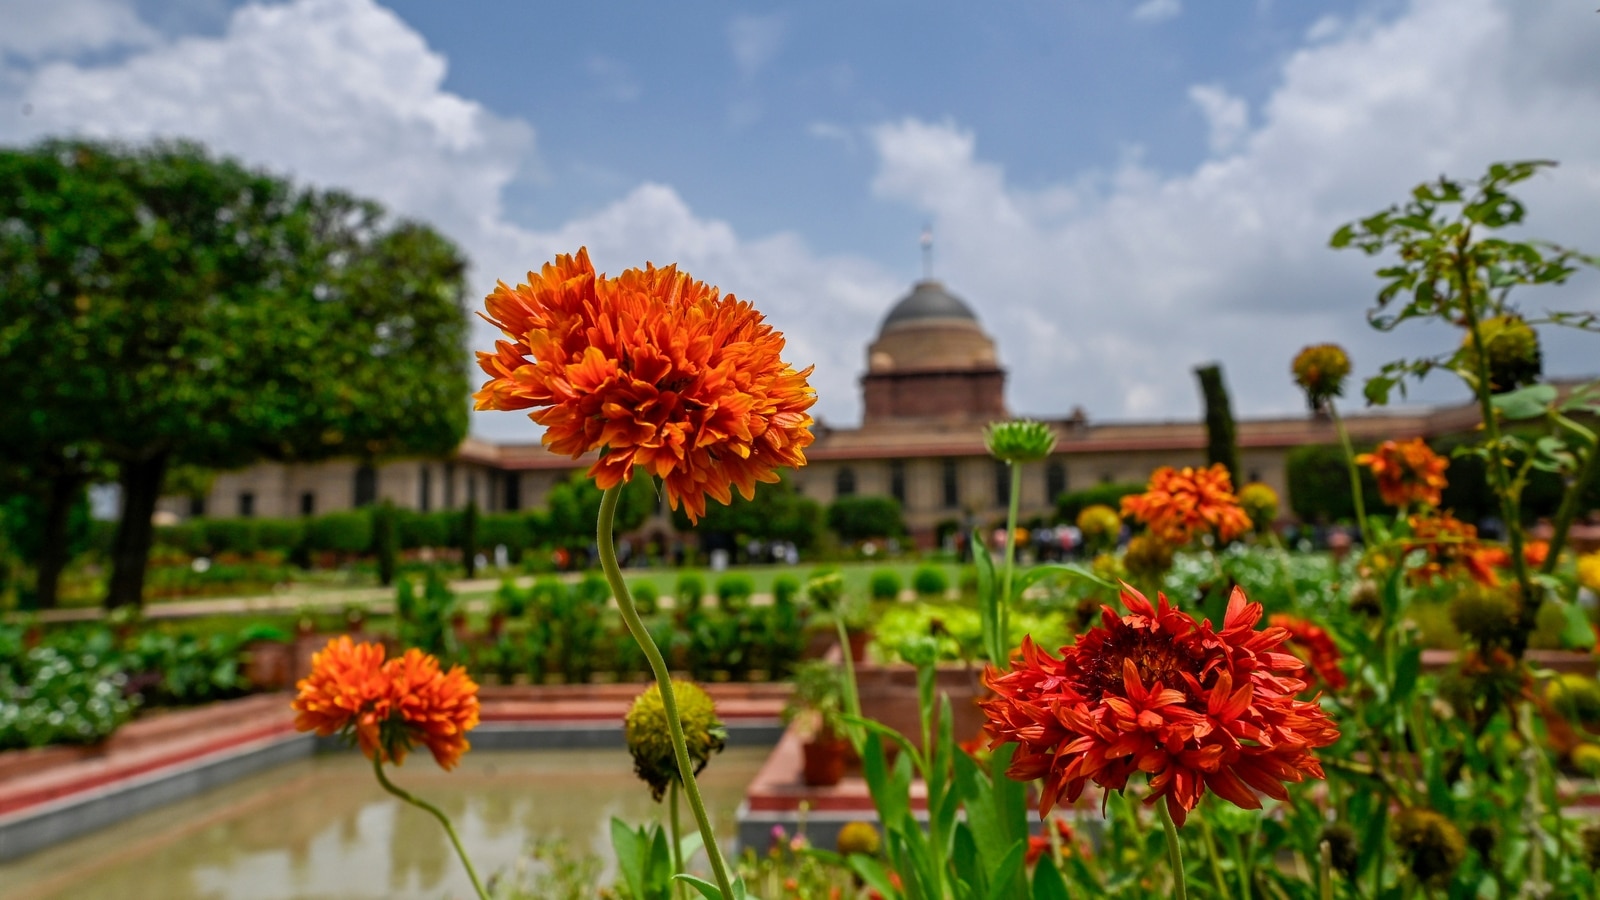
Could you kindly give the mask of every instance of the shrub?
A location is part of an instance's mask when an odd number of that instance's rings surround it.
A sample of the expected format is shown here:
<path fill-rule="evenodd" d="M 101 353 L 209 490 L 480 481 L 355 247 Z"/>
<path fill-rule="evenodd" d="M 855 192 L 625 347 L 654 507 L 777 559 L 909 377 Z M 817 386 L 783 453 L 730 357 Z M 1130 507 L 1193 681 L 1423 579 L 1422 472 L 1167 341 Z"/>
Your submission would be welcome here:
<path fill-rule="evenodd" d="M 476 502 L 472 499 L 462 512 L 459 524 L 459 544 L 462 554 L 466 577 L 470 579 L 476 576 L 477 557 L 479 550 L 479 515 Z"/>
<path fill-rule="evenodd" d="M 304 538 L 307 549 L 313 552 L 325 552 L 345 554 L 365 553 L 372 543 L 372 531 L 371 518 L 367 512 L 357 510 L 328 514 L 307 520 L 304 530 Z"/>
<path fill-rule="evenodd" d="M 827 524 L 843 541 L 854 541 L 898 536 L 906 533 L 899 503 L 892 498 L 877 496 L 848 496 L 836 500 L 827 510 Z"/>
<path fill-rule="evenodd" d="M 175 549 L 191 557 L 206 556 L 209 552 L 206 537 L 206 521 L 202 519 L 192 519 L 175 525 L 161 527 L 156 529 L 155 544 Z"/>
<path fill-rule="evenodd" d="M 513 561 L 519 559 L 522 553 L 531 546 L 533 533 L 527 517 L 519 513 L 482 514 L 478 519 L 478 545 L 492 553 L 495 547 L 502 545 L 506 547 Z"/>
<path fill-rule="evenodd" d="M 675 607 L 680 615 L 692 612 L 698 611 L 702 604 L 705 591 L 705 582 L 699 575 L 692 573 L 685 573 L 678 578 L 674 594 L 675 600 Z"/>
<path fill-rule="evenodd" d="M 1355 515 L 1347 464 L 1342 448 L 1337 445 L 1308 445 L 1291 449 L 1286 456 L 1286 476 L 1289 506 L 1300 519 L 1307 522 L 1353 520 Z M 1364 502 L 1369 514 L 1386 508 L 1378 493 L 1369 469 L 1360 467 Z"/>
<path fill-rule="evenodd" d="M 913 589 L 919 598 L 943 598 L 947 593 L 949 586 L 949 580 L 943 569 L 937 566 L 929 565 L 921 565 L 913 572 L 912 583 Z"/>
<path fill-rule="evenodd" d="M 1064 493 L 1056 500 L 1057 514 L 1062 522 L 1076 522 L 1080 513 L 1089 506 L 1101 505 L 1110 507 L 1114 510 L 1120 510 L 1121 497 L 1143 493 L 1147 487 L 1144 483 L 1105 483 L 1081 490 Z"/>
<path fill-rule="evenodd" d="M 659 590 L 653 582 L 646 580 L 641 580 L 629 585 L 629 592 L 640 615 L 645 616 L 653 615 L 659 611 Z"/>
<path fill-rule="evenodd" d="M 791 575 L 780 575 L 773 581 L 772 592 L 775 604 L 794 603 L 799 597 L 801 590 L 800 580 Z"/>
<path fill-rule="evenodd" d="M 258 550 L 271 550 L 289 554 L 296 550 L 303 543 L 305 531 L 305 522 L 295 519 L 256 519 L 256 541 Z"/>
<path fill-rule="evenodd" d="M 398 561 L 399 542 L 398 529 L 399 512 L 387 500 L 372 509 L 372 554 L 376 557 L 380 584 L 388 587 L 393 583 Z"/>
<path fill-rule="evenodd" d="M 873 572 L 870 577 L 869 584 L 869 592 L 873 600 L 883 602 L 894 602 L 898 599 L 902 589 L 902 582 L 900 578 L 893 570 L 881 569 Z"/>
<path fill-rule="evenodd" d="M 754 583 L 750 576 L 740 573 L 728 573 L 719 577 L 716 583 L 716 594 L 718 598 L 719 607 L 724 611 L 731 614 L 737 613 L 747 608 L 755 589 Z"/>
<path fill-rule="evenodd" d="M 403 549 L 440 548 L 451 546 L 453 526 L 457 517 L 454 513 L 446 512 L 415 513 L 408 512 L 400 515 L 397 521 L 399 546 Z"/>
<path fill-rule="evenodd" d="M 258 549 L 257 530 L 257 521 L 250 519 L 214 519 L 205 521 L 206 544 L 212 554 L 231 553 L 246 556 L 253 554 Z"/>

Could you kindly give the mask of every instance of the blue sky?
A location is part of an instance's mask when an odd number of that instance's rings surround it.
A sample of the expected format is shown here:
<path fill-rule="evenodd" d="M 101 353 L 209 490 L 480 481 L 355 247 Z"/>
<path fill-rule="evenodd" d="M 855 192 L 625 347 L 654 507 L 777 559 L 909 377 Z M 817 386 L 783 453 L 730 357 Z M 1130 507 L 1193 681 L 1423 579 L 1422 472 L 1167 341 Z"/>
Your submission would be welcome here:
<path fill-rule="evenodd" d="M 1444 172 L 1469 177 L 1497 158 L 1552 157 L 1563 165 L 1528 188 L 1532 234 L 1600 251 L 1600 19 L 1589 2 L 1490 0 L 1198 4 L 1192 0 L 916 4 L 900 2 L 573 4 L 350 0 L 231 3 L 212 0 L 0 0 L 0 142 L 64 133 L 131 138 L 182 134 L 302 180 L 351 188 L 442 227 L 473 257 L 473 295 L 585 243 L 603 270 L 669 260 L 754 302 L 790 335 L 793 362 L 818 364 L 819 414 L 838 425 L 857 420 L 864 351 L 884 313 L 919 274 L 918 233 L 930 222 L 936 235 L 935 272 L 976 309 L 1010 370 L 1009 403 L 1020 414 L 1059 415 L 1081 404 L 1093 418 L 1191 418 L 1199 411 L 1192 366 L 1220 359 L 1244 415 L 1298 411 L 1285 368 L 1299 346 L 1328 339 L 1347 343 L 1363 373 L 1396 356 L 1445 349 L 1457 336 L 1420 329 L 1380 336 L 1363 325 L 1375 286 L 1371 260 L 1325 249 L 1337 224 L 1400 199 L 1412 184 Z M 1558 375 L 1595 374 L 1593 338 L 1547 335 L 1549 370 Z M 1526 296 L 1527 310 L 1600 307 L 1598 280 L 1586 276 L 1567 288 Z M 480 413 L 473 430 L 503 440 L 535 436 L 525 419 Z M 1456 396 L 1441 384 L 1421 399 Z"/>

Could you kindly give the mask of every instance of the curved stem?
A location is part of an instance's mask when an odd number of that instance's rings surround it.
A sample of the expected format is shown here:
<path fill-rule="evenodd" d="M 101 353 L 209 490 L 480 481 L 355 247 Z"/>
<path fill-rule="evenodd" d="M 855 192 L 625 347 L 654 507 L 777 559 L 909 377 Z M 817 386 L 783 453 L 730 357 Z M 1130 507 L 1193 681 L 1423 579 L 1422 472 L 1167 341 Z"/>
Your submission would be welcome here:
<path fill-rule="evenodd" d="M 997 621 L 1000 640 L 1003 645 L 1009 646 L 1009 607 L 1015 561 L 1015 539 L 1019 512 L 1022 474 L 1021 465 L 1016 462 L 1008 462 L 1011 477 L 1009 495 L 1004 567 Z M 1005 660 L 994 660 L 994 665 L 998 668 L 1004 666 Z"/>
<path fill-rule="evenodd" d="M 1169 861 L 1174 881 L 1174 900 L 1187 900 L 1187 892 L 1181 846 L 1179 841 L 1177 829 L 1164 797 L 1155 804 L 1165 832 L 1169 856 Z"/>
<path fill-rule="evenodd" d="M 1596 475 L 1597 467 L 1596 462 L 1600 455 L 1600 442 L 1590 443 L 1588 454 L 1558 508 L 1547 556 L 1540 568 L 1540 572 L 1547 575 L 1553 572 L 1586 488 Z"/>
<path fill-rule="evenodd" d="M 681 839 L 681 831 L 679 817 L 679 791 L 677 782 L 669 783 L 669 825 L 671 844 L 671 856 L 675 873 L 686 873 L 682 852 Z M 672 897 L 680 897 L 682 885 L 681 880 L 673 879 Z"/>
<path fill-rule="evenodd" d="M 448 816 L 431 804 L 418 798 L 390 782 L 384 772 L 380 755 L 374 753 L 373 760 L 374 771 L 380 785 L 389 793 L 403 801 L 433 815 L 443 826 L 470 879 L 476 893 L 480 900 L 488 900 L 488 896 L 471 863 Z"/>
<path fill-rule="evenodd" d="M 601 565 L 628 630 L 644 652 L 658 684 L 682 785 L 700 830 L 717 885 L 725 900 L 733 900 L 734 894 L 726 865 L 694 776 L 693 764 L 689 756 L 670 673 L 660 651 L 639 616 L 617 562 L 613 536 L 615 512 L 621 489 L 620 483 L 603 492 L 597 525 L 597 542 Z"/>
<path fill-rule="evenodd" d="M 1346 427 L 1331 397 L 1327 402 L 1328 409 L 1336 427 L 1344 453 L 1350 478 L 1353 503 L 1364 548 L 1370 546 L 1362 485 L 1351 442 Z"/>

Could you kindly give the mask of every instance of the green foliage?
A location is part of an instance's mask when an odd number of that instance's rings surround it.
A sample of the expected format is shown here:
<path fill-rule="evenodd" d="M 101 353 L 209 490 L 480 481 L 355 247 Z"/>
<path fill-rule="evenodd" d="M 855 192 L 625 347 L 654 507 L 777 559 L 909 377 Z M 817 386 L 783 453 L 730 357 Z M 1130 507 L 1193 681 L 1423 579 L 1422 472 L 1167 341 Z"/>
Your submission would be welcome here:
<path fill-rule="evenodd" d="M 943 599 L 949 590 L 949 579 L 944 570 L 936 565 L 921 565 L 913 572 L 912 581 L 912 588 L 920 599 Z"/>
<path fill-rule="evenodd" d="M 91 744 L 104 739 L 132 717 L 134 705 L 125 695 L 126 677 L 109 632 L 102 630 L 60 646 L 39 646 L 24 650 L 22 629 L 0 627 L 0 750 L 43 746 L 56 743 Z"/>
<path fill-rule="evenodd" d="M 1353 521 L 1356 515 L 1350 487 L 1349 471 L 1343 449 L 1337 445 L 1304 445 L 1290 450 L 1286 457 L 1286 477 L 1289 506 L 1303 522 Z M 1369 468 L 1358 467 L 1362 480 L 1363 499 L 1368 511 L 1385 508 Z"/>
<path fill-rule="evenodd" d="M 479 536 L 480 518 L 476 500 L 472 499 L 467 504 L 462 513 L 460 525 L 459 544 L 462 554 L 462 560 L 467 578 L 475 578 L 479 545 Z"/>
<path fill-rule="evenodd" d="M 838 498 L 827 510 L 827 525 L 843 540 L 849 542 L 900 536 L 906 531 L 899 503 L 890 497 L 872 496 L 850 496 Z"/>
<path fill-rule="evenodd" d="M 763 642 L 766 653 L 765 665 L 769 680 L 776 681 L 787 677 L 804 653 L 806 646 L 805 628 L 808 611 L 797 602 L 799 590 L 798 580 L 784 576 L 776 580 L 773 587 L 773 604 L 765 609 L 762 624 L 764 629 Z"/>
<path fill-rule="evenodd" d="M 173 633 L 163 630 L 146 630 L 133 641 L 123 664 L 132 675 L 133 684 L 146 702 L 164 705 L 193 704 L 223 699 L 241 694 L 248 687 L 239 666 L 242 635 L 215 633 L 203 637 L 190 633 Z"/>
<path fill-rule="evenodd" d="M 879 569 L 871 573 L 869 584 L 869 594 L 873 600 L 881 602 L 894 602 L 898 600 L 903 587 L 901 579 L 895 571 L 887 569 Z"/>
<path fill-rule="evenodd" d="M 453 531 L 459 526 L 460 516 L 455 512 L 443 511 L 423 513 L 406 510 L 401 510 L 396 518 L 397 539 L 399 547 L 404 550 L 427 548 L 442 548 L 451 546 Z"/>
<path fill-rule="evenodd" d="M 794 576 L 786 574 L 775 578 L 772 584 L 772 592 L 775 604 L 794 603 L 799 598 L 801 591 L 800 581 Z"/>
<path fill-rule="evenodd" d="M 371 512 L 372 532 L 372 542 L 371 553 L 376 557 L 380 584 L 386 587 L 392 585 L 398 564 L 399 546 L 398 520 L 401 516 L 393 505 L 386 500 L 374 507 Z"/>
<path fill-rule="evenodd" d="M 809 660 L 795 667 L 793 675 L 793 691 L 784 711 L 784 721 L 793 721 L 800 716 L 815 717 L 813 725 L 822 735 L 844 735 L 846 731 L 843 717 L 845 712 L 845 683 L 842 672 L 836 664 L 822 660 Z"/>
<path fill-rule="evenodd" d="M 750 600 L 755 591 L 754 581 L 748 574 L 731 572 L 722 575 L 716 580 L 715 589 L 719 606 L 724 612 L 736 614 L 748 609 Z"/>
<path fill-rule="evenodd" d="M 1243 484 L 1243 474 L 1240 468 L 1237 432 L 1228 391 L 1224 382 L 1221 365 L 1213 363 L 1194 369 L 1199 380 L 1204 400 L 1207 436 L 1206 461 L 1208 465 L 1221 464 L 1226 467 L 1236 488 Z"/>
<path fill-rule="evenodd" d="M 707 503 L 706 515 L 692 526 L 682 508 L 673 512 L 674 526 L 680 531 L 692 531 L 700 535 L 721 534 L 732 535 L 741 540 L 790 541 L 803 551 L 814 547 L 822 529 L 822 509 L 816 502 L 799 494 L 792 481 L 785 472 L 777 483 L 758 483 L 753 498 L 747 501 L 736 491 L 729 505 Z"/>
<path fill-rule="evenodd" d="M 305 545 L 310 551 L 350 555 L 363 554 L 370 550 L 374 539 L 372 518 L 369 512 L 364 510 L 330 513 L 307 520 L 304 530 Z"/>
<path fill-rule="evenodd" d="M 542 600 L 540 605 L 549 617 L 551 644 L 554 650 L 556 666 L 568 683 L 586 683 L 600 664 L 599 652 L 606 635 L 607 619 L 604 615 L 611 591 L 603 578 L 592 574 L 579 583 L 569 586 L 555 579 L 542 579 L 535 585 Z"/>
<path fill-rule="evenodd" d="M 639 580 L 629 585 L 629 593 L 640 615 L 648 617 L 656 614 L 660 609 L 659 596 L 659 590 L 654 583 L 648 580 Z"/>
<path fill-rule="evenodd" d="M 456 597 L 436 571 L 429 570 L 420 596 L 409 577 L 400 578 L 397 585 L 395 611 L 400 642 L 407 648 L 415 647 L 444 659 L 454 658 L 457 650 L 452 621 L 457 609 Z"/>
<path fill-rule="evenodd" d="M 1081 490 L 1068 492 L 1056 499 L 1057 514 L 1062 522 L 1076 522 L 1079 515 L 1085 508 L 1096 505 L 1105 505 L 1115 510 L 1120 509 L 1121 497 L 1143 493 L 1146 487 L 1144 483 L 1105 483 Z"/>
<path fill-rule="evenodd" d="M 232 553 L 247 556 L 253 554 L 260 546 L 257 521 L 253 519 L 237 518 L 204 520 L 205 543 L 211 553 Z"/>
<path fill-rule="evenodd" d="M 552 487 L 547 497 L 547 511 L 542 538 L 554 547 L 585 548 L 594 542 L 601 501 L 603 493 L 585 473 L 580 471 Z M 623 485 L 618 501 L 614 522 L 615 533 L 622 534 L 638 529 L 658 507 L 655 482 L 640 469 L 634 473 L 633 479 Z"/>
<path fill-rule="evenodd" d="M 690 612 L 697 611 L 701 608 L 706 591 L 704 579 L 700 576 L 692 572 L 685 572 L 677 580 L 674 593 L 675 603 L 675 608 L 680 614 Z"/>
<path fill-rule="evenodd" d="M 481 547 L 491 551 L 498 546 L 505 546 L 514 561 L 525 551 L 534 546 L 534 531 L 526 514 L 510 512 L 485 514 L 478 518 L 478 538 Z"/>

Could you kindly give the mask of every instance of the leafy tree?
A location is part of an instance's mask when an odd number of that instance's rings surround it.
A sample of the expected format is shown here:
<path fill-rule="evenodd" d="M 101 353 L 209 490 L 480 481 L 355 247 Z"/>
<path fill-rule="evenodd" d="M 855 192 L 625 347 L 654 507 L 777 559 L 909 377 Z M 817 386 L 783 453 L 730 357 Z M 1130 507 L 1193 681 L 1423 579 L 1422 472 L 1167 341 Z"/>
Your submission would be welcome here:
<path fill-rule="evenodd" d="M 892 498 L 875 496 L 849 496 L 840 498 L 828 508 L 827 523 L 844 541 L 853 541 L 897 536 L 906 533 L 899 503 Z"/>
<path fill-rule="evenodd" d="M 1319 522 L 1355 521 L 1356 514 L 1344 449 L 1336 444 L 1302 446 L 1291 449 L 1286 456 L 1286 477 L 1289 506 L 1303 522 Z M 1366 510 L 1385 509 L 1370 470 L 1362 466 L 1359 470 Z"/>
<path fill-rule="evenodd" d="M 553 486 L 547 497 L 547 511 L 543 523 L 544 539 L 555 547 L 586 547 L 594 541 L 603 492 L 581 470 L 567 480 Z M 655 481 L 640 471 L 636 471 L 634 478 L 623 487 L 615 515 L 615 528 L 618 533 L 630 532 L 640 527 L 658 507 Z"/>
<path fill-rule="evenodd" d="M 108 605 L 139 604 L 153 531 L 150 520 L 168 469 L 177 464 L 229 469 L 268 459 L 307 461 L 334 456 L 445 453 L 465 434 L 462 291 L 465 263 L 453 245 L 421 224 L 388 222 L 380 206 L 339 193 L 298 189 L 280 178 L 211 156 L 193 143 L 159 143 L 137 148 L 77 141 L 49 141 L 27 149 L 0 151 L 0 381 L 13 393 L 0 416 L 0 457 L 12 464 L 76 463 L 63 477 L 87 479 L 89 459 L 114 468 L 124 508 L 112 545 Z"/>
<path fill-rule="evenodd" d="M 1207 437 L 1206 461 L 1208 465 L 1223 464 L 1229 472 L 1235 489 L 1242 485 L 1242 481 L 1235 421 L 1232 412 L 1229 394 L 1224 381 L 1220 364 L 1213 363 L 1194 369 L 1199 380 L 1204 400 Z"/>
<path fill-rule="evenodd" d="M 674 525 L 680 532 L 692 530 L 702 536 L 717 535 L 765 541 L 791 541 L 802 551 L 814 546 L 822 528 L 823 511 L 817 502 L 800 494 L 787 474 L 780 474 L 780 480 L 772 483 L 758 483 L 753 498 L 748 500 L 736 492 L 729 505 L 707 504 L 706 515 L 693 527 L 681 508 L 674 513 Z"/>

